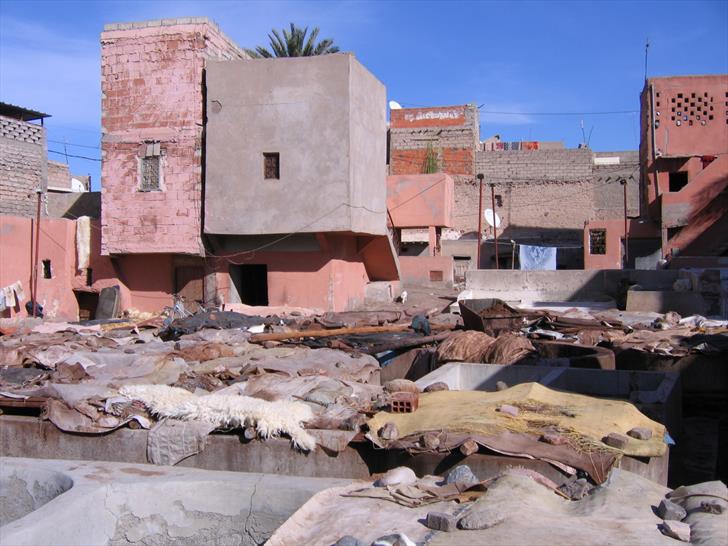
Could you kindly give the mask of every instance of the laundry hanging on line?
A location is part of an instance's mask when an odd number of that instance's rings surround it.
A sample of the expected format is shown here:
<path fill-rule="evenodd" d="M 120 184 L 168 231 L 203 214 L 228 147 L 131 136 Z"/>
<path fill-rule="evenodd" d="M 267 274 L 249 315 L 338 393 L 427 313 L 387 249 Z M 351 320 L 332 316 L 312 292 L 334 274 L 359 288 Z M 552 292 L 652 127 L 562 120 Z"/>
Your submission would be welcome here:
<path fill-rule="evenodd" d="M 556 263 L 557 247 L 549 247 L 526 245 L 519 245 L 519 261 L 521 270 L 556 270 Z"/>
<path fill-rule="evenodd" d="M 20 280 L 14 283 L 1 289 L 0 290 L 0 312 L 4 311 L 7 308 L 12 308 L 23 301 L 26 298 Z"/>

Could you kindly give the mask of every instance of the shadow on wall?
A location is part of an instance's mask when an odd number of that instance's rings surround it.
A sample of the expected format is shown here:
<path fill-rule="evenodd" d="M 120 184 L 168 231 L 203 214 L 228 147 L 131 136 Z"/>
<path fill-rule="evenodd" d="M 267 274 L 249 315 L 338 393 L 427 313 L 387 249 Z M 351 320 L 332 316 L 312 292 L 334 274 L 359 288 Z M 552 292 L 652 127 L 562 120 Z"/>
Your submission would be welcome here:
<path fill-rule="evenodd" d="M 668 248 L 679 248 L 681 255 L 701 256 L 710 255 L 724 255 L 728 248 L 728 204 L 728 173 L 695 194 L 691 201 L 693 208 L 687 223 L 668 243 Z"/>

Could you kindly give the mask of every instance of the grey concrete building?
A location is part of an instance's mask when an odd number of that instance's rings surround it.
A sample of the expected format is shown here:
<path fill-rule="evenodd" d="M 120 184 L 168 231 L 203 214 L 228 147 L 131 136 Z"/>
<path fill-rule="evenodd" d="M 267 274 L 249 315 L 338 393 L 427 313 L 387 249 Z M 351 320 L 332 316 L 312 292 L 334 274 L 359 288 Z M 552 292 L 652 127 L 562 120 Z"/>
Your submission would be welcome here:
<path fill-rule="evenodd" d="M 350 54 L 334 54 L 316 57 L 210 62 L 207 68 L 207 119 L 205 207 L 204 233 L 223 235 L 258 235 L 288 233 L 343 232 L 376 235 L 386 234 L 386 156 L 385 87 Z"/>

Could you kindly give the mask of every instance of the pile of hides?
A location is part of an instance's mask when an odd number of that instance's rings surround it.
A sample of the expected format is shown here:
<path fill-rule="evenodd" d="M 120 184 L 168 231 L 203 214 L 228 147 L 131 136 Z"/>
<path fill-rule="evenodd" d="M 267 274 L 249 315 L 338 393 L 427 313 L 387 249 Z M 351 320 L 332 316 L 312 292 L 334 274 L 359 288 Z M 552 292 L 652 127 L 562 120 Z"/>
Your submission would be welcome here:
<path fill-rule="evenodd" d="M 485 333 L 473 330 L 467 330 L 451 335 L 437 347 L 437 363 L 455 362 L 488 363 L 509 365 L 526 360 L 538 358 L 538 353 L 529 339 L 519 334 L 505 332 L 494 338 Z"/>
<path fill-rule="evenodd" d="M 280 324 L 280 317 L 266 317 L 250 316 L 235 312 L 229 311 L 205 311 L 196 313 L 188 317 L 175 319 L 165 328 L 159 332 L 159 338 L 165 341 L 174 340 L 178 340 L 181 336 L 193 333 L 203 329 L 245 329 L 263 324 Z"/>
<path fill-rule="evenodd" d="M 474 363 L 483 362 L 488 349 L 496 339 L 484 333 L 473 330 L 461 331 L 450 336 L 438 346 L 436 353 L 438 363 L 455 362 L 472 362 Z"/>
<path fill-rule="evenodd" d="M 536 383 L 525 383 L 497 392 L 467 391 L 439 391 L 420 394 L 418 411 L 411 413 L 380 412 L 367 422 L 369 430 L 367 437 L 378 447 L 406 449 L 411 452 L 434 451 L 423 440 L 425 433 L 437 434 L 437 451 L 449 451 L 471 440 L 494 451 L 514 456 L 536 458 L 555 464 L 570 474 L 575 474 L 574 468 L 587 472 L 596 483 L 603 483 L 623 454 L 640 457 L 663 456 L 667 450 L 664 441 L 665 427 L 642 414 L 631 403 L 555 391 Z M 624 435 L 638 426 L 652 431 L 651 439 L 641 440 L 625 436 L 626 444 L 620 449 L 608 446 L 601 440 L 613 433 Z M 398 432 L 398 437 L 387 440 L 381 437 L 380 430 L 393 425 Z M 516 410 L 512 414 L 501 410 L 507 406 Z M 555 437 L 559 440 L 546 441 Z"/>
<path fill-rule="evenodd" d="M 533 345 L 528 339 L 518 334 L 510 333 L 503 333 L 489 346 L 484 355 L 482 362 L 496 364 L 510 365 L 524 360 L 538 357 L 538 354 Z"/>
<path fill-rule="evenodd" d="M 183 389 L 161 385 L 130 385 L 120 388 L 120 394 L 131 400 L 142 401 L 153 415 L 188 421 L 198 421 L 213 424 L 217 427 L 255 427 L 259 436 L 263 438 L 276 437 L 283 433 L 290 436 L 295 447 L 307 451 L 314 450 L 316 443 L 314 437 L 304 430 L 302 423 L 311 419 L 315 416 L 308 405 L 299 402 L 279 401 L 271 402 L 255 398 L 242 396 L 213 394 L 198 396 Z"/>

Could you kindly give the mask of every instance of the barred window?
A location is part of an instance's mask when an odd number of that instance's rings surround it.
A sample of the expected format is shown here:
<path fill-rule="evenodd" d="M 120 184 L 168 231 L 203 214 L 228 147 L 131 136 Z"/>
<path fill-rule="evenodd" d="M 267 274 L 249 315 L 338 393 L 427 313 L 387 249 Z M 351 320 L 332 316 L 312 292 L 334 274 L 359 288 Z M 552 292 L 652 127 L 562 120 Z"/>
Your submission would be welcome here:
<path fill-rule="evenodd" d="M 139 187 L 139 191 L 156 191 L 161 190 L 161 148 L 159 142 L 147 142 L 142 145 L 139 166 L 140 170 Z"/>
<path fill-rule="evenodd" d="M 264 161 L 264 179 L 280 179 L 280 153 L 263 153 Z"/>
<path fill-rule="evenodd" d="M 589 248 L 590 254 L 595 255 L 602 255 L 606 254 L 606 229 L 590 229 L 589 232 Z"/>
<path fill-rule="evenodd" d="M 151 157 L 145 157 L 141 159 L 141 184 L 140 191 L 154 191 L 160 189 L 160 173 L 159 164 L 160 156 L 153 156 Z"/>

